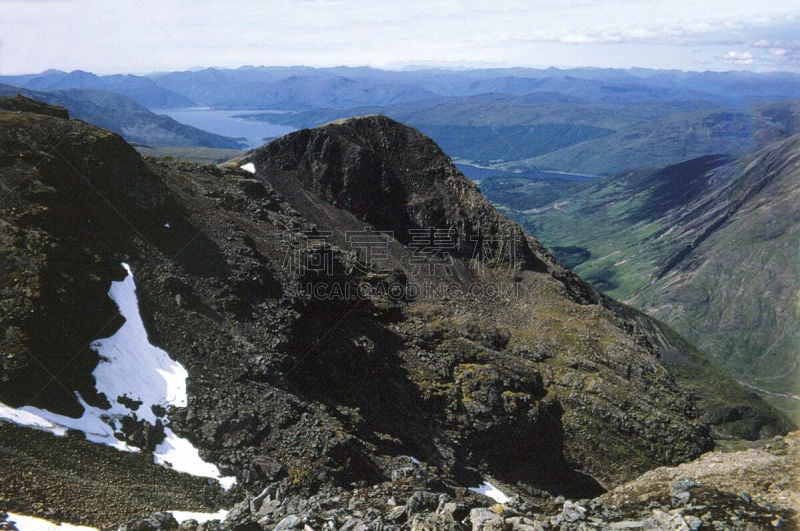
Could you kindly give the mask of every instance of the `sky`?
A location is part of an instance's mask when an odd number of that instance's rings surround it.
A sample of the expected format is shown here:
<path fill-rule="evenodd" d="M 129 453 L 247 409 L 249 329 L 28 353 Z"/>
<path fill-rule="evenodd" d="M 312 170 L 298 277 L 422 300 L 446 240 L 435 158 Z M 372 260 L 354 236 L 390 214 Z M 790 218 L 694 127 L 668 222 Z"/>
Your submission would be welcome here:
<path fill-rule="evenodd" d="M 0 75 L 38 73 L 50 68 L 68 71 L 79 69 L 101 74 L 136 73 L 250 65 L 368 66 L 393 69 L 424 67 L 474 68 L 479 67 L 639 67 L 692 70 L 800 71 L 800 0 L 369 0 L 0 0 Z"/>

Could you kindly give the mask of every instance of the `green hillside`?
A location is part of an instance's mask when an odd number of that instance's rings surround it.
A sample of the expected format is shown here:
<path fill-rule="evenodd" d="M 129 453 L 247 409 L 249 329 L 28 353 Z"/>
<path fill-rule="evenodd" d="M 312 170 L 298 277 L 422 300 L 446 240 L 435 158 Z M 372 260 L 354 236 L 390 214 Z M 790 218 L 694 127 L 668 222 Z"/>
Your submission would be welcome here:
<path fill-rule="evenodd" d="M 741 380 L 763 394 L 794 419 L 799 420 L 800 371 L 798 367 L 800 308 L 797 286 L 800 275 L 800 166 L 800 136 L 795 136 L 736 161 L 724 156 L 705 156 L 652 173 L 640 172 L 588 183 L 538 182 L 506 177 L 484 179 L 482 189 L 491 200 L 510 207 L 505 211 L 551 248 L 560 259 L 607 294 L 664 320 Z"/>

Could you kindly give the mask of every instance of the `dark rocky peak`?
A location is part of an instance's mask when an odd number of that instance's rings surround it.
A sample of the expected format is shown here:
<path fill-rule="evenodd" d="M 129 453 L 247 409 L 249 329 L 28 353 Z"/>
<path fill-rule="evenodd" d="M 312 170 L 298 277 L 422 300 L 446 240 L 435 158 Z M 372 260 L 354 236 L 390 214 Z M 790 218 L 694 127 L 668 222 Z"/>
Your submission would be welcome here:
<path fill-rule="evenodd" d="M 342 120 L 289 134 L 248 154 L 247 160 L 255 162 L 258 172 L 284 193 L 299 184 L 317 198 L 349 212 L 380 230 L 392 231 L 397 241 L 408 245 L 413 231 L 423 229 L 450 230 L 455 244 L 454 253 L 464 258 L 483 258 L 481 251 L 516 262 L 529 269 L 547 269 L 552 260 L 543 248 L 534 252 L 520 227 L 499 213 L 481 194 L 476 185 L 461 174 L 442 150 L 429 138 L 418 131 L 381 115 L 372 115 Z"/>
<path fill-rule="evenodd" d="M 68 119 L 69 117 L 67 110 L 61 106 L 49 105 L 45 104 L 24 96 L 18 94 L 14 97 L 0 97 L 0 110 L 16 112 L 20 112 L 40 114 L 57 118 Z"/>
<path fill-rule="evenodd" d="M 3 162 L 19 167 L 20 172 L 35 171 L 48 180 L 47 184 L 65 188 L 64 193 L 78 196 L 94 205 L 99 201 L 123 201 L 130 206 L 142 208 L 164 206 L 166 189 L 155 180 L 136 150 L 118 135 L 76 120 L 68 120 L 68 114 L 63 107 L 49 105 L 21 96 L 0 99 L 0 109 L 19 112 L 0 113 L 3 129 L 0 134 Z"/>

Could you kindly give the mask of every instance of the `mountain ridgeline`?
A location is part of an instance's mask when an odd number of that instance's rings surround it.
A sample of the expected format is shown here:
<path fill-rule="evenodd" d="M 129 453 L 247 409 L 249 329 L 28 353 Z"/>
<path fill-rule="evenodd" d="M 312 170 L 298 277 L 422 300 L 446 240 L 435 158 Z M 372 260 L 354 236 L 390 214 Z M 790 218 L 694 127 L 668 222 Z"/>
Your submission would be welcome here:
<path fill-rule="evenodd" d="M 637 69 L 493 69 L 462 71 L 433 70 L 389 71 L 368 68 L 246 67 L 235 69 L 210 68 L 196 71 L 159 73 L 148 76 L 99 76 L 86 72 L 51 71 L 23 76 L 0 76 L 0 83 L 16 86 L 18 92 L 55 99 L 49 101 L 67 107 L 72 115 L 120 133 L 128 141 L 151 146 L 186 146 L 191 144 L 228 148 L 232 139 L 201 139 L 195 134 L 175 134 L 174 127 L 131 109 L 131 100 L 148 109 L 203 107 L 243 111 L 244 119 L 304 128 L 355 115 L 382 114 L 415 127 L 435 140 L 450 156 L 461 161 L 508 171 L 554 170 L 593 175 L 609 175 L 642 168 L 655 169 L 711 153 L 740 155 L 799 132 L 797 95 L 800 91 L 800 76 L 788 73 L 707 72 L 698 73 Z"/>
<path fill-rule="evenodd" d="M 71 89 L 110 92 L 116 93 L 135 101 L 140 105 L 149 109 L 170 109 L 196 106 L 192 100 L 160 86 L 152 80 L 142 76 L 126 75 L 115 75 L 99 76 L 89 72 L 77 70 L 68 73 L 56 70 L 49 70 L 38 74 L 11 76 L 0 76 L 0 83 L 11 85 L 35 91 L 41 91 L 50 92 Z"/>
<path fill-rule="evenodd" d="M 10 506 L 30 510 L 46 488 L 49 506 L 74 522 L 91 513 L 91 523 L 104 526 L 179 502 L 199 507 L 243 498 L 232 523 L 274 526 L 269 510 L 278 501 L 317 492 L 365 492 L 422 480 L 425 489 L 453 496 L 469 510 L 476 497 L 463 490 L 488 478 L 549 505 L 549 494 L 583 498 L 602 493 L 652 468 L 689 461 L 713 447 L 711 431 L 730 435 L 739 419 L 712 417 L 707 390 L 694 372 L 674 369 L 704 362 L 689 344 L 662 324 L 606 298 L 554 260 L 542 246 L 494 208 L 426 135 L 383 116 L 360 117 L 292 133 L 220 167 L 141 157 L 120 136 L 68 118 L 63 110 L 18 99 L 4 100 L 0 114 L 0 236 L 4 252 L 2 277 L 3 361 L 0 401 L 12 407 L 31 405 L 78 417 L 83 408 L 76 395 L 97 408 L 131 398 L 98 395 L 91 372 L 99 361 L 91 343 L 116 331 L 122 318 L 107 295 L 110 282 L 124 277 L 123 261 L 135 272 L 138 298 L 150 341 L 188 368 L 188 405 L 169 411 L 169 428 L 198 447 L 202 456 L 239 480 L 231 493 L 211 495 L 188 480 L 152 490 L 157 474 L 144 453 L 128 458 L 124 468 L 91 468 L 114 459 L 77 437 L 56 438 L 4 425 L 6 475 L 0 493 Z M 123 419 L 116 426 L 118 438 L 148 450 L 163 438 L 164 425 Z M 787 428 L 756 395 L 741 398 L 763 416 L 750 435 L 773 435 Z M 104 505 L 109 488 L 119 489 L 127 502 Z M 419 460 L 432 468 L 424 478 L 407 463 Z M 57 455 L 83 455 L 80 466 L 63 462 Z M 722 374 L 716 374 L 729 389 L 742 389 Z"/>

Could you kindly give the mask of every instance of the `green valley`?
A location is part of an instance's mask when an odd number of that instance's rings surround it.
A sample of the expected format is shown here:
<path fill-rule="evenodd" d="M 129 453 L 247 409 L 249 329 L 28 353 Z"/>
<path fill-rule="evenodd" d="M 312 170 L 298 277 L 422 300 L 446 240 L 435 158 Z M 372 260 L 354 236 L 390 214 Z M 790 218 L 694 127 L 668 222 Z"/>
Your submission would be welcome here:
<path fill-rule="evenodd" d="M 526 180 L 506 175 L 482 180 L 482 191 L 494 202 L 508 206 L 505 212 L 552 249 L 559 259 L 609 295 L 664 320 L 737 377 L 796 420 L 800 419 L 798 354 L 800 350 L 800 310 L 796 279 L 800 278 L 800 189 L 800 136 L 793 136 L 738 160 L 721 154 L 701 157 L 654 172 L 638 171 L 589 183 Z"/>

